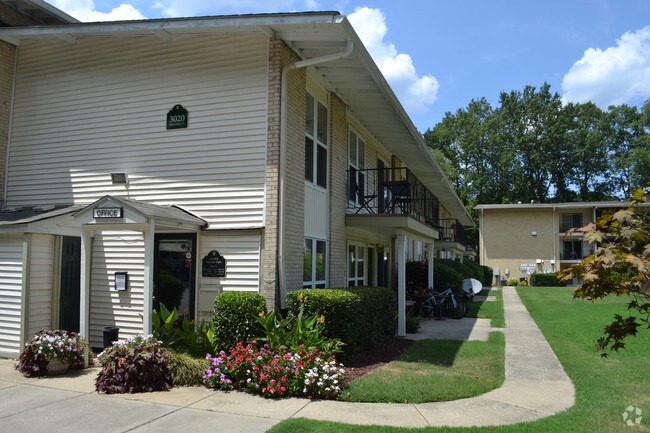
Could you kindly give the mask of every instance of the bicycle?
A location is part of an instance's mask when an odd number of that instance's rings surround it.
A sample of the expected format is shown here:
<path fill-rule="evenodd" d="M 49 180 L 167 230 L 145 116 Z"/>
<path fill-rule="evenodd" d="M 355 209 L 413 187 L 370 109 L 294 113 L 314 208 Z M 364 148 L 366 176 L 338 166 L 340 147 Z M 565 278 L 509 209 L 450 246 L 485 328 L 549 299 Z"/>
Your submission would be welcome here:
<path fill-rule="evenodd" d="M 458 319 L 464 318 L 468 310 L 468 305 L 466 300 L 462 297 L 455 294 L 450 287 L 441 292 L 437 292 L 429 288 L 427 292 L 430 296 L 423 302 L 422 306 L 425 317 L 431 317 L 437 314 L 440 317 L 444 316 L 449 318 Z"/>

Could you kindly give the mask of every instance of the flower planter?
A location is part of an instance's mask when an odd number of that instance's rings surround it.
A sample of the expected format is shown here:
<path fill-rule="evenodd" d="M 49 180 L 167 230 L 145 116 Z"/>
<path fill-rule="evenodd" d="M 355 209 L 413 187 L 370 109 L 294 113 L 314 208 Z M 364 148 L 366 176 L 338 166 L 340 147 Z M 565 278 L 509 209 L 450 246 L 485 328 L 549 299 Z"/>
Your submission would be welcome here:
<path fill-rule="evenodd" d="M 49 375 L 53 375 L 62 374 L 66 372 L 69 368 L 69 364 L 62 361 L 58 358 L 52 358 L 48 363 L 46 367 L 47 373 Z"/>

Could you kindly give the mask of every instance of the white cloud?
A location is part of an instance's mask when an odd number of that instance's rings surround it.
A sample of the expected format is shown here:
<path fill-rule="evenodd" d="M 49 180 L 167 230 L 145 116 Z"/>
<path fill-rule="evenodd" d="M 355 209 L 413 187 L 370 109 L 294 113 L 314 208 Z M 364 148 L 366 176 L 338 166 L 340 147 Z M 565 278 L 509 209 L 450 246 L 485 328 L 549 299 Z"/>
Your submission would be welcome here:
<path fill-rule="evenodd" d="M 617 45 L 603 50 L 596 48 L 590 48 L 585 51 L 583 57 L 575 63 L 563 79 L 562 86 L 564 93 L 563 98 L 564 102 L 582 102 L 591 101 L 604 108 L 610 105 L 619 105 L 625 103 L 637 103 L 650 96 L 650 25 L 639 30 L 623 34 L 617 41 Z"/>
<path fill-rule="evenodd" d="M 411 114 L 420 114 L 426 112 L 431 104 L 436 101 L 439 88 L 439 81 L 432 75 L 418 76 L 412 59 L 408 54 L 398 53 L 395 45 L 385 40 L 388 30 L 384 16 L 380 10 L 366 7 L 356 9 L 348 18 L 371 55 L 407 111 Z"/>
<path fill-rule="evenodd" d="M 75 18 L 83 22 L 112 21 L 146 19 L 132 4 L 121 4 L 108 12 L 100 12 L 96 10 L 94 0 L 49 0 L 53 5 Z"/>

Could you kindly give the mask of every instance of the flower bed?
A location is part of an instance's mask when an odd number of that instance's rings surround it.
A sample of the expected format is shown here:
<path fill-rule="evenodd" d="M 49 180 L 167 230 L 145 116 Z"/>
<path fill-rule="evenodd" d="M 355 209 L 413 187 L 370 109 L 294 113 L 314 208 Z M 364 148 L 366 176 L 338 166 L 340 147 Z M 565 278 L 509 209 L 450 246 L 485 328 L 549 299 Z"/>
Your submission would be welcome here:
<path fill-rule="evenodd" d="M 208 355 L 209 367 L 204 379 L 207 386 L 217 389 L 226 390 L 236 389 L 249 391 L 267 398 L 278 398 L 291 396 L 330 399 L 336 398 L 340 393 L 345 371 L 342 365 L 337 363 L 332 356 L 328 357 L 322 352 L 314 348 L 308 349 L 303 348 L 293 353 L 283 348 L 272 350 L 266 345 L 260 347 L 256 342 L 245 344 L 239 342 L 227 353 L 223 350 L 217 356 Z"/>

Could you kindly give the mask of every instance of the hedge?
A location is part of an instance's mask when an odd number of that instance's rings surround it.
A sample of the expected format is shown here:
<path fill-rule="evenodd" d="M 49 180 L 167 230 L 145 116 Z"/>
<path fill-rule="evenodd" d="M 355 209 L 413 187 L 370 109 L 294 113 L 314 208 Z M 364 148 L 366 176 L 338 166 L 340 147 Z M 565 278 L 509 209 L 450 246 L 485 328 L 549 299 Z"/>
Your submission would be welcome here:
<path fill-rule="evenodd" d="M 354 288 L 302 289 L 289 293 L 287 300 L 287 309 L 296 314 L 299 310 L 301 303 L 304 307 L 304 312 L 309 315 L 316 314 L 324 316 L 325 322 L 325 332 L 328 337 L 341 339 L 345 343 L 343 356 L 348 357 L 359 354 L 367 349 L 372 348 L 395 336 L 396 327 L 397 303 L 395 294 L 391 289 L 371 287 Z"/>
<path fill-rule="evenodd" d="M 556 273 L 535 273 L 531 275 L 530 285 L 538 287 L 552 287 L 565 286 L 564 282 L 559 280 Z"/>
<path fill-rule="evenodd" d="M 457 289 L 462 288 L 462 281 L 467 278 L 473 278 L 488 286 L 492 284 L 492 268 L 480 265 L 472 260 L 467 260 L 462 263 L 457 261 L 446 259 L 434 259 L 434 288 L 439 291 L 451 287 Z M 423 287 L 428 287 L 428 279 L 427 262 L 423 263 L 419 261 L 406 262 L 406 290 L 413 291 Z"/>
<path fill-rule="evenodd" d="M 214 304 L 213 322 L 215 337 L 215 346 L 217 350 L 226 350 L 235 345 L 238 341 L 247 342 L 263 335 L 263 331 L 257 320 L 261 312 L 266 313 L 266 302 L 263 296 L 253 292 L 230 291 L 223 293 L 216 297 Z"/>

